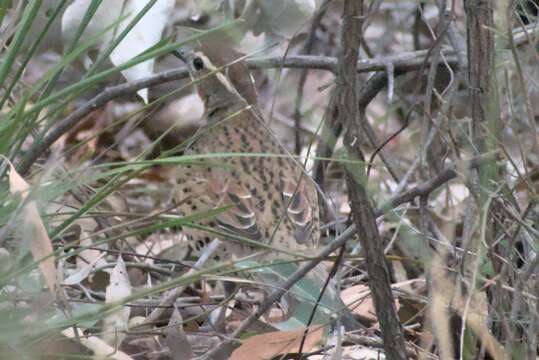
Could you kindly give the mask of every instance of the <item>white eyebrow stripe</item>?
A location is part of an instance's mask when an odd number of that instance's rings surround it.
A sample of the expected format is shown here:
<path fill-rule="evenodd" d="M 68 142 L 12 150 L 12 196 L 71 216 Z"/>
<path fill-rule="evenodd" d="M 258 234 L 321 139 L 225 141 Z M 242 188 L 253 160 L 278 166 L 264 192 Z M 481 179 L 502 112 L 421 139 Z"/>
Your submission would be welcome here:
<path fill-rule="evenodd" d="M 195 52 L 195 56 L 196 55 L 202 59 L 206 67 L 211 71 L 215 73 L 216 77 L 218 80 L 220 82 L 225 86 L 228 91 L 234 94 L 239 95 L 237 91 L 233 85 L 230 82 L 227 77 L 212 64 L 210 60 L 207 56 L 200 52 Z"/>
<path fill-rule="evenodd" d="M 229 81 L 226 77 L 226 76 L 221 73 L 222 72 L 217 71 L 216 74 L 217 79 L 227 88 L 227 90 L 231 92 L 231 93 L 238 94 L 237 91 Z"/>

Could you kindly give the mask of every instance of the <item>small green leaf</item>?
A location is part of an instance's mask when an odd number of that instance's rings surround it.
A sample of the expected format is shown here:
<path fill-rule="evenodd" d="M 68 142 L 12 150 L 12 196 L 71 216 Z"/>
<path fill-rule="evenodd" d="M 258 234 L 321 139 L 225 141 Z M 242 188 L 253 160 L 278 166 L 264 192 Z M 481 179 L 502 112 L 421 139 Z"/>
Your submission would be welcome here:
<path fill-rule="evenodd" d="M 331 285 L 326 288 L 317 307 L 316 303 L 324 284 L 327 274 L 319 268 L 315 268 L 299 281 L 289 290 L 289 294 L 296 300 L 297 304 L 292 304 L 288 320 L 272 325 L 281 330 L 292 330 L 303 328 L 309 324 L 309 320 L 313 311 L 315 311 L 311 324 L 328 324 L 332 319 L 332 315 L 341 311 L 344 306 L 340 298 L 336 296 L 335 292 Z M 277 288 L 285 282 L 298 268 L 297 264 L 293 263 L 281 263 L 277 264 L 263 265 L 253 261 L 243 261 L 235 265 L 240 269 L 255 268 L 248 272 L 257 280 L 264 284 L 268 285 L 272 288 Z"/>

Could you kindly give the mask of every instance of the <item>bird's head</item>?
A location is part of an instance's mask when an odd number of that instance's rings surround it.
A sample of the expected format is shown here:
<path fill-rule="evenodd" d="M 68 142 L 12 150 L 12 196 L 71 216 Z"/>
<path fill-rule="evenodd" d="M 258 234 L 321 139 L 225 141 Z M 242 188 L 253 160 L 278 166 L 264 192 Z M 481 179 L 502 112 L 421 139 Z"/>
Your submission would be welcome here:
<path fill-rule="evenodd" d="M 252 105 L 256 105 L 256 90 L 247 65 L 242 61 L 237 60 L 242 58 L 242 54 L 235 51 L 220 44 L 212 43 L 199 43 L 191 48 L 183 48 L 174 52 L 174 55 L 180 58 L 186 65 L 193 81 L 195 82 L 199 95 L 204 102 L 207 109 L 213 107 L 232 101 L 244 101 L 248 104 Z"/>

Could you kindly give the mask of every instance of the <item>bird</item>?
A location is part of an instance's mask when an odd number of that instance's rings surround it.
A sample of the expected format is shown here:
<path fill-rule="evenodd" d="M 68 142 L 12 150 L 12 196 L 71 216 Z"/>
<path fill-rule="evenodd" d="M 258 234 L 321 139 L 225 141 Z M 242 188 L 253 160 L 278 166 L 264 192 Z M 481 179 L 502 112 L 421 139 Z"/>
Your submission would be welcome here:
<path fill-rule="evenodd" d="M 208 41 L 199 41 L 189 48 L 183 48 L 174 52 L 186 65 L 190 76 L 204 105 L 203 125 L 186 147 L 184 155 L 221 154 L 212 164 L 187 164 L 178 169 L 175 197 L 179 212 L 184 216 L 217 209 L 224 209 L 212 218 L 201 220 L 196 227 L 186 227 L 183 231 L 188 240 L 190 256 L 198 257 L 217 235 L 207 228 L 219 230 L 222 244 L 214 256 L 214 261 L 224 261 L 237 259 L 255 254 L 257 260 L 271 261 L 289 258 L 291 253 L 313 255 L 320 241 L 319 198 L 316 185 L 299 162 L 286 149 L 278 140 L 264 120 L 257 103 L 256 88 L 248 67 L 242 59 L 242 55 L 225 44 Z M 229 241 L 238 237 L 251 241 Z M 327 272 L 319 269 L 322 279 Z M 245 154 L 265 154 L 258 156 L 245 156 Z M 256 244 L 267 245 L 260 249 Z"/>
<path fill-rule="evenodd" d="M 183 215 L 217 208 L 231 206 L 207 225 L 290 252 L 302 252 L 314 249 L 320 239 L 318 199 L 316 187 L 297 160 L 289 155 L 263 120 L 257 107 L 256 90 L 245 62 L 235 62 L 239 55 L 235 51 L 223 49 L 214 43 L 200 43 L 194 50 L 182 50 L 178 55 L 186 64 L 205 108 L 205 125 L 199 132 L 199 136 L 188 145 L 184 154 L 239 154 L 235 156 L 219 158 L 220 166 L 208 166 L 186 165 L 177 178 L 177 198 L 181 203 L 178 208 Z M 191 254 L 198 255 L 213 237 L 202 229 L 187 228 L 185 232 L 190 241 Z M 241 257 L 253 253 L 252 246 L 241 245 L 236 242 L 224 243 L 220 258 L 228 259 L 232 256 Z M 240 156 L 241 154 L 268 154 L 257 157 Z M 262 258 L 271 257 L 276 251 L 269 251 Z"/>

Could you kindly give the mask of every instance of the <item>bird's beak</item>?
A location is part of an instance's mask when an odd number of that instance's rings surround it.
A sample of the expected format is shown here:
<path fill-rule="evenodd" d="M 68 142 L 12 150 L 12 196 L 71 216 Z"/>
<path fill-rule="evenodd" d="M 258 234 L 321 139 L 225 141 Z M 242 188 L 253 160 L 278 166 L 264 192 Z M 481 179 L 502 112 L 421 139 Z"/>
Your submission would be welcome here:
<path fill-rule="evenodd" d="M 178 49 L 180 50 L 174 50 L 173 49 L 172 54 L 181 60 L 185 63 L 187 63 L 186 51 L 182 49 Z"/>

